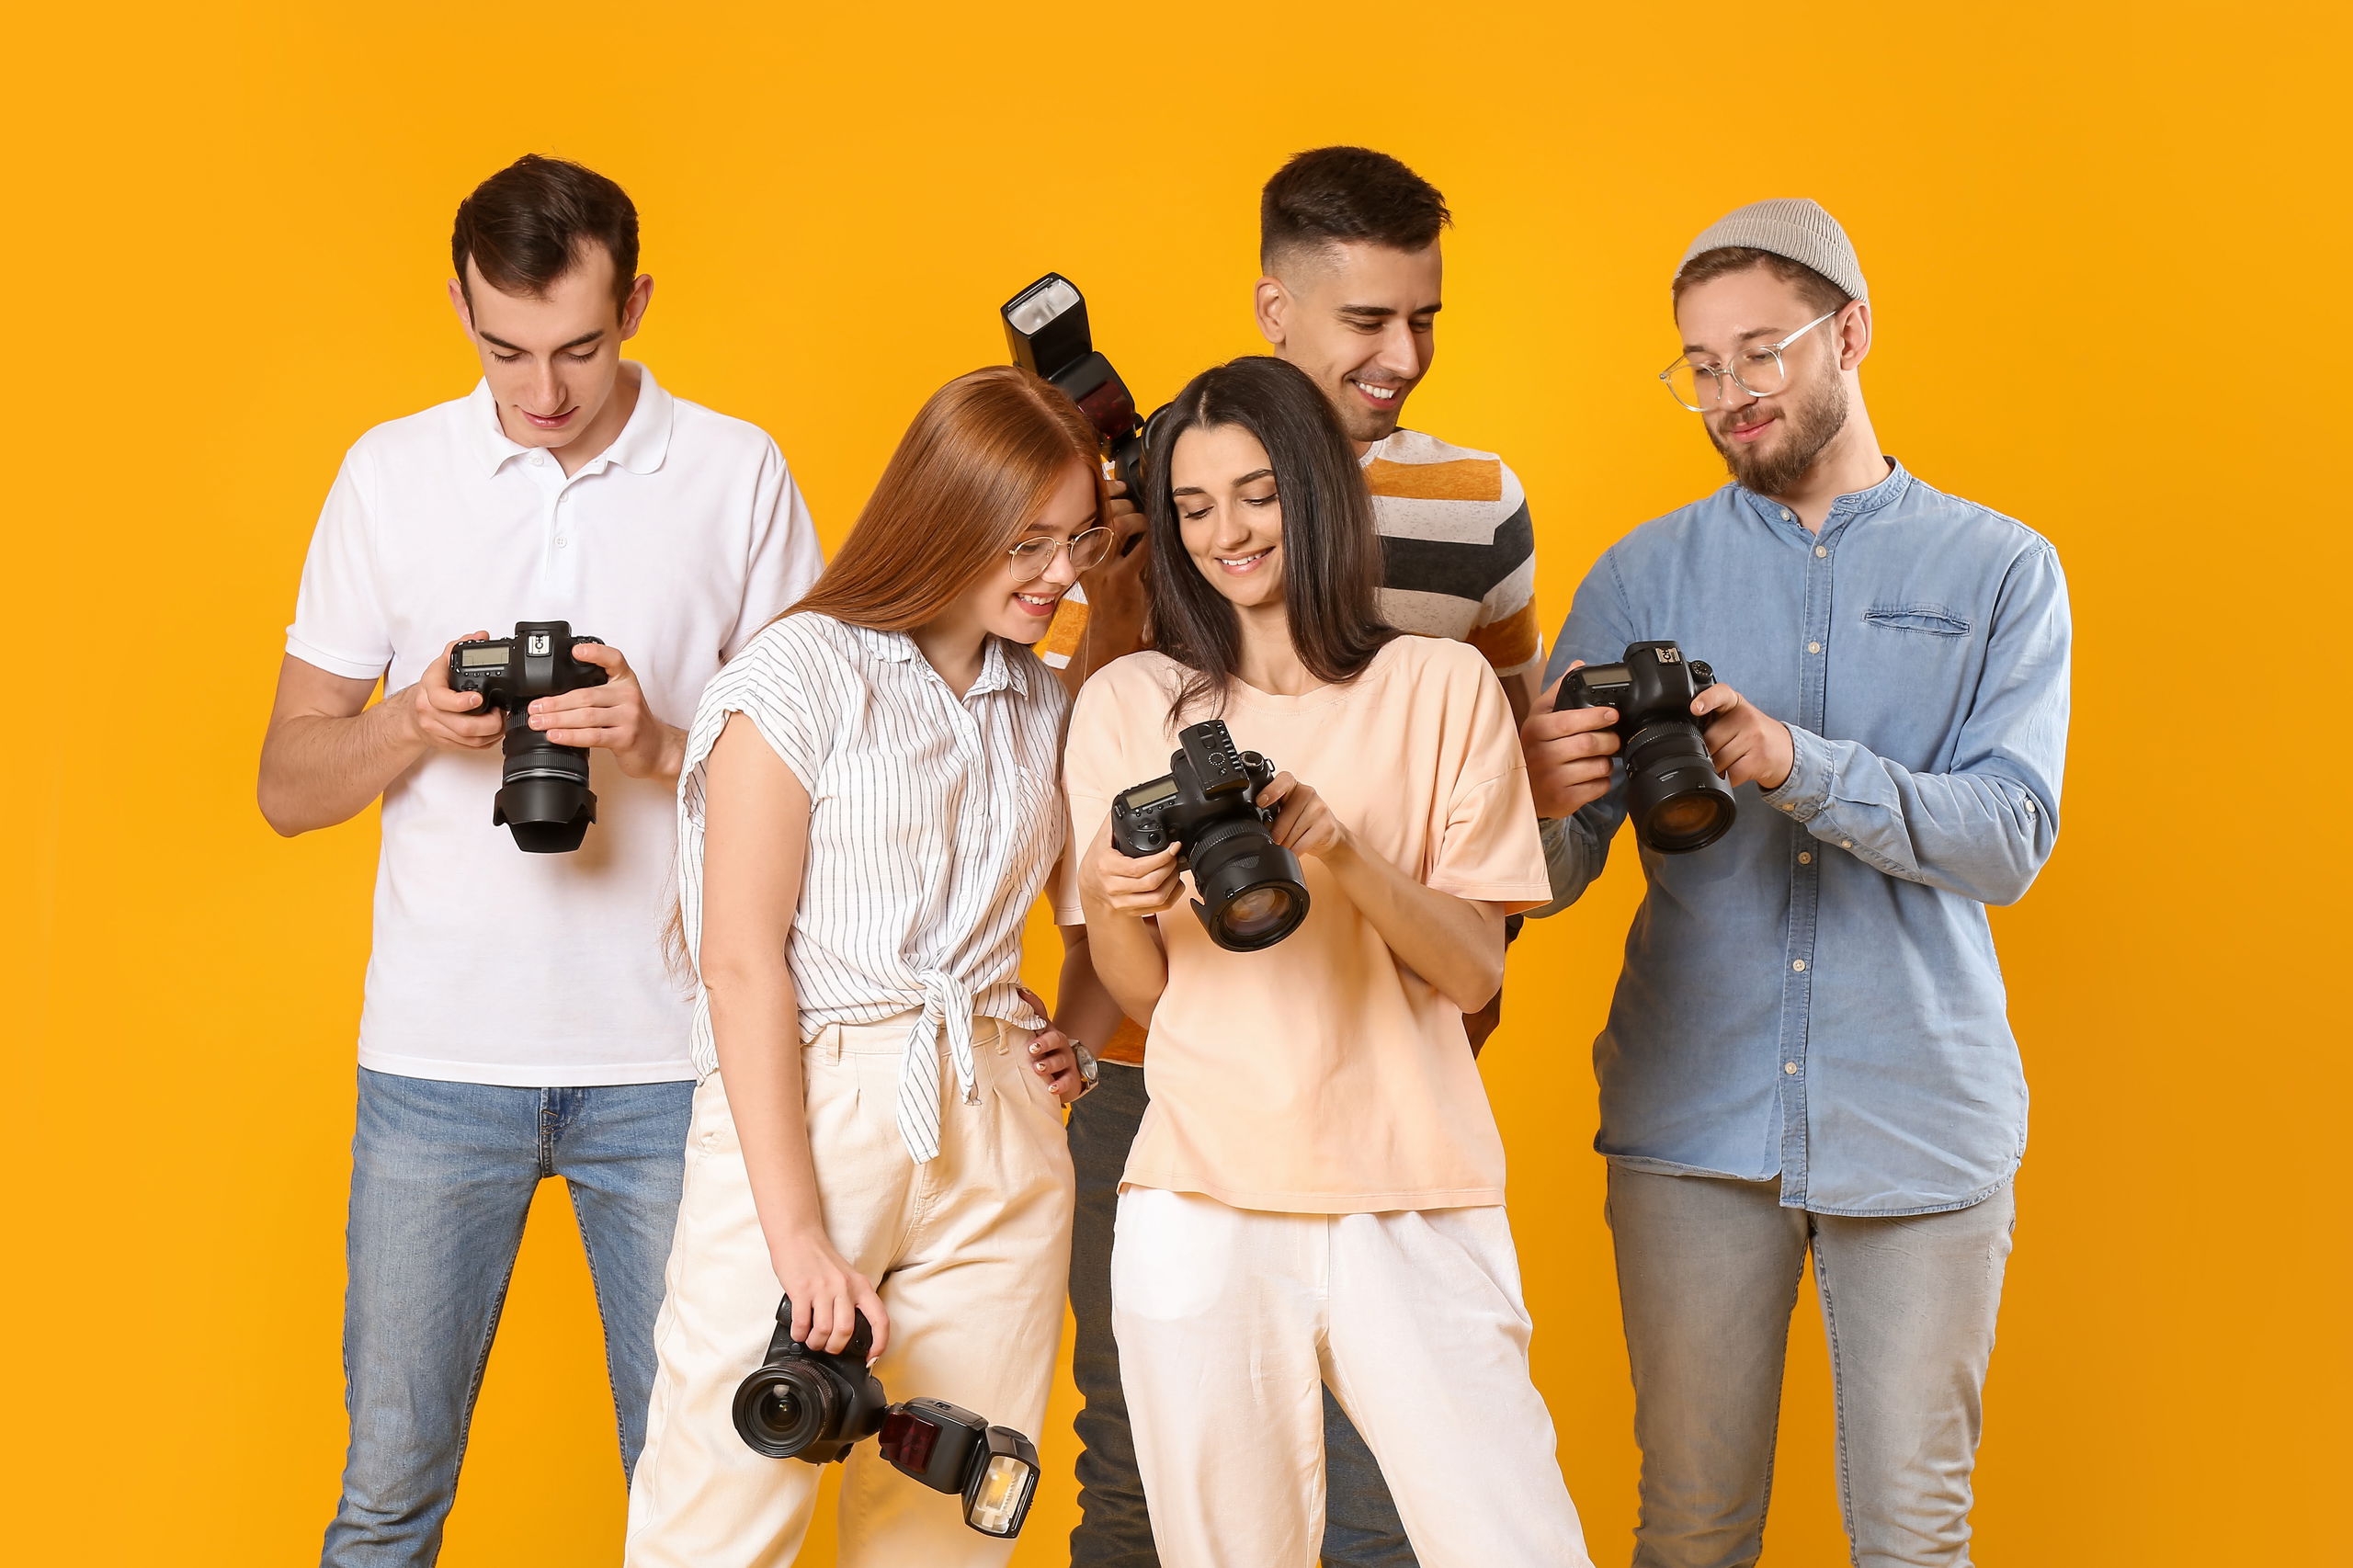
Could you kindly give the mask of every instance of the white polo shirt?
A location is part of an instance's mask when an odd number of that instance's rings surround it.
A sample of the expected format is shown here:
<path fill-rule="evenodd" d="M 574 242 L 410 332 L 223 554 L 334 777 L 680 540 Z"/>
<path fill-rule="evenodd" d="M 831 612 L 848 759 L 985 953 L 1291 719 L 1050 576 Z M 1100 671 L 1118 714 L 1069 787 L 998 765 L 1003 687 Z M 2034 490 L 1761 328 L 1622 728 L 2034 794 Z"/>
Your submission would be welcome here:
<path fill-rule="evenodd" d="M 611 446 L 567 479 L 554 457 L 506 439 L 488 388 L 370 430 L 349 451 L 325 504 L 306 562 L 287 652 L 324 671 L 400 688 L 416 681 L 450 639 L 481 628 L 508 635 L 518 619 L 562 619 L 622 651 L 661 721 L 685 727 L 710 676 L 815 579 L 823 562 L 810 516 L 776 444 L 761 429 L 667 394 L 641 366 L 633 415 Z M 386 789 L 358 1060 L 369 1069 L 413 1077 L 524 1086 L 651 1083 L 691 1078 L 689 993 L 666 971 L 660 939 L 672 906 L 676 794 L 668 780 L 627 778 L 607 752 L 590 753 L 597 818 L 578 852 L 525 854 L 491 817 L 503 759 L 495 746 L 477 753 L 436 748 Z"/>

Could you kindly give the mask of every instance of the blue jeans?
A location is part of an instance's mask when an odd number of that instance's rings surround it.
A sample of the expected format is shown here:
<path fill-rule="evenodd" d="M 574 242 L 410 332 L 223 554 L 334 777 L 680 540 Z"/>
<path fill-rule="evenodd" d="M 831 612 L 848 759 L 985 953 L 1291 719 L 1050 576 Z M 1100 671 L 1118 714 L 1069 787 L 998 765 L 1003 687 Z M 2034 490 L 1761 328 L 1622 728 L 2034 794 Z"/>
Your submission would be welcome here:
<path fill-rule="evenodd" d="M 1082 1520 L 1070 1538 L 1071 1568 L 1157 1568 L 1158 1561 L 1138 1471 L 1112 1326 L 1109 1278 L 1119 1183 L 1148 1100 L 1142 1068 L 1106 1062 L 1098 1087 L 1073 1106 L 1067 1128 L 1077 1187 L 1069 1289 L 1075 1323 L 1074 1376 L 1085 1403 L 1074 1426 L 1083 1447 L 1077 1463 Z M 1415 1559 L 1384 1480 L 1368 1446 L 1326 1389 L 1324 1395 L 1326 1523 L 1321 1560 L 1326 1568 L 1415 1568 Z"/>
<path fill-rule="evenodd" d="M 1905 1217 L 1843 1217 L 1779 1207 L 1778 1184 L 1641 1172 L 1612 1166 L 1608 1199 L 1636 1400 L 1636 1432 L 1643 1460 L 1634 1568 L 1747 1568 L 1758 1561 L 1772 1476 L 1787 1337 L 1806 1256 L 1812 1250 L 1834 1376 L 1838 1482 L 1855 1568 L 1969 1568 L 1971 1479 L 1982 1423 L 1982 1397 L 2016 1213 L 2011 1185 L 1962 1210 Z"/>
<path fill-rule="evenodd" d="M 344 1347 L 350 1438 L 339 1506 L 322 1550 L 325 1568 L 386 1568 L 434 1562 L 454 1494 L 471 1416 L 531 1202 L 541 1179 L 561 1176 L 569 1187 L 604 1326 L 625 1481 L 642 1442 L 654 1366 L 653 1332 L 680 1191 L 692 1083 L 526 1089 L 412 1078 L 360 1070 L 347 1239 L 348 1275 Z"/>

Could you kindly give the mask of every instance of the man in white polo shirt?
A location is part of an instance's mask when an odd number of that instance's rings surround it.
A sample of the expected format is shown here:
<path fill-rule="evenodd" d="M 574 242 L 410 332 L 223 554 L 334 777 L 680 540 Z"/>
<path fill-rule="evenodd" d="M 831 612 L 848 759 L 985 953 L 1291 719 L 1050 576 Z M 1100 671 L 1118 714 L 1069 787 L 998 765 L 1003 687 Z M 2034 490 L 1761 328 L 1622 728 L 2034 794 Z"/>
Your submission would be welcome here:
<path fill-rule="evenodd" d="M 271 825 L 289 835 L 347 820 L 381 795 L 381 844 L 360 1043 L 345 1341 L 350 1440 L 340 1505 L 322 1560 L 338 1567 L 431 1563 L 451 1504 L 470 1414 L 535 1187 L 547 1176 L 565 1178 L 596 1281 L 626 1474 L 642 1441 L 654 1359 L 651 1335 L 677 1200 L 692 1086 L 688 1003 L 663 963 L 682 722 L 722 662 L 814 580 L 822 561 L 808 514 L 778 448 L 761 430 L 672 396 L 619 350 L 642 324 L 653 280 L 637 273 L 637 213 L 618 185 L 577 165 L 529 155 L 483 183 L 458 210 L 450 299 L 484 371 L 472 394 L 372 429 L 348 451 L 313 536 L 260 763 L 259 802 Z M 533 702 L 529 723 L 553 742 L 592 750 L 595 824 L 573 853 L 524 853 L 492 814 L 501 778 L 503 720 L 448 682 L 451 642 L 558 619 L 605 644 L 583 648 L 608 683 Z"/>

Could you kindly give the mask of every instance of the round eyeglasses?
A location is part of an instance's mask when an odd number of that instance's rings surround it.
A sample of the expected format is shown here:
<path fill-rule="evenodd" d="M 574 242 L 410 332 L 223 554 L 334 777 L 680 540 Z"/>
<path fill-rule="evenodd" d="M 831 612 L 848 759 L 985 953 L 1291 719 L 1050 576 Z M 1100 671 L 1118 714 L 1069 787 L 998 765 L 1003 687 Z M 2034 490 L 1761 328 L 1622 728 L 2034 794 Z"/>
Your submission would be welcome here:
<path fill-rule="evenodd" d="M 1035 579 L 1048 569 L 1058 551 L 1067 548 L 1074 569 L 1083 573 L 1106 561 L 1115 538 L 1114 530 L 1105 526 L 1088 528 L 1066 541 L 1044 535 L 1025 540 L 1008 549 L 1012 579 L 1018 584 Z"/>
<path fill-rule="evenodd" d="M 1782 353 L 1809 332 L 1840 313 L 1836 309 L 1806 324 L 1776 344 L 1740 350 L 1728 364 L 1696 364 L 1687 358 L 1679 358 L 1658 376 L 1679 404 L 1690 412 L 1702 413 L 1724 403 L 1728 381 L 1756 399 L 1772 396 L 1784 390 L 1788 381 Z"/>

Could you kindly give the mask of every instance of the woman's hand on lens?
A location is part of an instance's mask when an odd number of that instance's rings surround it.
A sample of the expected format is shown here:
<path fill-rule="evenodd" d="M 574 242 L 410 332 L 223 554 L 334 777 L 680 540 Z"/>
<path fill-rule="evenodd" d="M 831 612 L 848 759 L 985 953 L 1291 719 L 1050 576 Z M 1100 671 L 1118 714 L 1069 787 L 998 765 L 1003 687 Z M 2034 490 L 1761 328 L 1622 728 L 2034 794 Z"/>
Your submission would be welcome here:
<path fill-rule="evenodd" d="M 1108 816 L 1082 865 L 1080 881 L 1083 898 L 1111 911 L 1143 918 L 1174 909 L 1185 895 L 1181 875 L 1175 866 L 1178 848 L 1174 843 L 1153 855 L 1138 858 L 1127 856 L 1113 844 Z"/>
<path fill-rule="evenodd" d="M 1291 849 L 1296 854 L 1327 860 L 1353 847 L 1347 831 L 1319 792 L 1287 772 L 1280 772 L 1257 797 L 1259 806 L 1279 805 L 1279 812 L 1271 829 L 1274 841 Z"/>
<path fill-rule="evenodd" d="M 771 1264 L 783 1292 L 792 1302 L 791 1338 L 812 1349 L 835 1355 L 847 1346 L 861 1312 L 873 1331 L 869 1364 L 881 1357 L 888 1342 L 889 1325 L 886 1312 L 871 1283 L 844 1259 L 824 1234 L 818 1233 L 797 1237 L 771 1246 Z"/>

